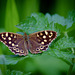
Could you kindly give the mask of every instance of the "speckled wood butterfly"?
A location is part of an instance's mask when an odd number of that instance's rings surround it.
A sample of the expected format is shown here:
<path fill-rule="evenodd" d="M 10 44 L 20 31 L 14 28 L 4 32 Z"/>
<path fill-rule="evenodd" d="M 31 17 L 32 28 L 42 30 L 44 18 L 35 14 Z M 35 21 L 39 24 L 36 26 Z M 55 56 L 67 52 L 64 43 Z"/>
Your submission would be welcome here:
<path fill-rule="evenodd" d="M 41 31 L 34 33 L 33 33 L 29 35 L 28 36 L 25 32 L 24 35 L 25 36 L 16 33 L 6 32 L 0 33 L 0 41 L 2 42 L 7 46 L 8 46 L 9 49 L 14 53 L 20 55 L 27 55 L 28 54 L 28 50 L 30 50 L 30 52 L 35 54 L 40 53 L 42 53 L 42 51 L 46 51 L 50 43 L 56 38 L 57 34 L 55 31 L 45 30 L 46 31 Z"/>

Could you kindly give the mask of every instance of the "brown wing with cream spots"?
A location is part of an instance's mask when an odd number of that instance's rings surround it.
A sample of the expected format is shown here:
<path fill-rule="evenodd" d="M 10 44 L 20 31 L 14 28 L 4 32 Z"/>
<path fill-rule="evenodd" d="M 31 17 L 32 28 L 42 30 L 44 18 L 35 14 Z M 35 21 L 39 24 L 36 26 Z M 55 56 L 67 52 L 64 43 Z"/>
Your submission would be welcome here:
<path fill-rule="evenodd" d="M 13 53 L 21 55 L 27 55 L 28 53 L 27 46 L 26 48 L 27 44 L 25 44 L 25 40 L 24 40 L 22 35 L 14 33 L 4 32 L 5 33 L 0 33 L 0 41 L 3 42 L 7 47 L 8 45 L 8 47 Z M 26 45 L 26 46 L 25 47 L 25 45 Z"/>
<path fill-rule="evenodd" d="M 45 30 L 46 31 L 42 31 L 30 34 L 29 37 L 29 41 L 30 45 L 29 43 L 30 47 L 29 45 L 30 49 L 30 52 L 33 53 L 41 53 L 41 51 L 46 51 L 50 43 L 55 39 L 57 34 L 55 33 L 57 32 L 53 31 Z"/>

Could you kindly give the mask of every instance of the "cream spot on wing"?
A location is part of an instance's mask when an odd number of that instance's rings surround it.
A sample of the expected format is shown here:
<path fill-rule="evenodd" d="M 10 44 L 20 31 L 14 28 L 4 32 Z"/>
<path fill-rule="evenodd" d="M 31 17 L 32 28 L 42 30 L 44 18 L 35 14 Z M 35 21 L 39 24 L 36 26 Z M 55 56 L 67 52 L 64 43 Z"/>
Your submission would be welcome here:
<path fill-rule="evenodd" d="M 14 43 L 12 43 L 12 46 L 14 46 Z"/>
<path fill-rule="evenodd" d="M 45 31 L 45 34 L 48 35 L 48 33 L 49 32 Z"/>
<path fill-rule="evenodd" d="M 22 50 L 20 50 L 20 53 L 24 53 L 24 51 Z"/>
<path fill-rule="evenodd" d="M 50 38 L 53 36 L 49 35 L 49 39 Z"/>
<path fill-rule="evenodd" d="M 13 34 L 9 35 L 12 37 L 13 37 Z"/>
<path fill-rule="evenodd" d="M 50 34 L 53 34 L 51 31 Z"/>
<path fill-rule="evenodd" d="M 17 46 L 18 48 L 18 45 L 14 45 Z"/>
<path fill-rule="evenodd" d="M 5 35 L 1 34 L 2 38 L 3 38 L 3 36 Z"/>
<path fill-rule="evenodd" d="M 6 32 L 6 37 L 8 37 L 8 32 Z"/>
<path fill-rule="evenodd" d="M 2 33 L 1 36 L 5 41 L 6 39 L 6 38 L 2 36 L 4 36 Z"/>
<path fill-rule="evenodd" d="M 3 37 L 2 37 L 5 41 L 7 39 Z"/>
<path fill-rule="evenodd" d="M 16 50 L 16 47 L 13 47 L 13 50 Z"/>
<path fill-rule="evenodd" d="M 41 42 L 41 44 L 44 44 L 44 42 Z"/>
<path fill-rule="evenodd" d="M 44 40 L 44 42 L 47 42 L 47 40 Z"/>
<path fill-rule="evenodd" d="M 38 49 L 37 47 L 36 51 L 40 51 L 39 47 Z"/>
<path fill-rule="evenodd" d="M 37 36 L 38 37 L 39 37 L 38 33 Z"/>
<path fill-rule="evenodd" d="M 9 44 L 11 44 L 11 41 L 9 41 Z"/>
<path fill-rule="evenodd" d="M 11 40 L 11 37 L 7 38 L 10 40 Z"/>
<path fill-rule="evenodd" d="M 50 34 L 51 38 L 53 35 L 53 33 L 51 31 Z"/>
<path fill-rule="evenodd" d="M 51 41 L 51 39 L 48 40 Z"/>
<path fill-rule="evenodd" d="M 6 38 L 2 37 L 5 35 L 1 34 L 1 36 L 4 40 Z"/>
<path fill-rule="evenodd" d="M 46 38 L 45 34 L 43 37 L 44 38 Z"/>
<path fill-rule="evenodd" d="M 41 37 L 43 34 L 44 33 L 40 33 Z"/>
<path fill-rule="evenodd" d="M 16 38 L 16 35 L 13 37 Z"/>
<path fill-rule="evenodd" d="M 43 49 L 44 47 L 45 46 L 40 46 L 40 49 Z"/>
<path fill-rule="evenodd" d="M 19 50 L 20 49 L 16 48 L 16 52 L 19 52 Z"/>

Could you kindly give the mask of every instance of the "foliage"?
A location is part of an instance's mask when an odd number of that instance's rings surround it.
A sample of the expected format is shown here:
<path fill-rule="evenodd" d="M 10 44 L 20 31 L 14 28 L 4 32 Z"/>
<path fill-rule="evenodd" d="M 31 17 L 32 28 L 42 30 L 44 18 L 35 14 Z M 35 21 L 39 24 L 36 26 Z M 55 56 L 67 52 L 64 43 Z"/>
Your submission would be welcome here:
<path fill-rule="evenodd" d="M 28 55 L 24 57 L 24 56 L 11 55 L 7 55 L 8 53 L 5 55 L 0 55 L 0 65 L 2 66 L 3 64 L 7 65 L 7 68 L 6 73 L 8 73 L 10 75 L 27 75 L 36 74 L 37 72 L 41 74 L 42 75 L 43 75 L 44 72 L 45 75 L 49 75 L 50 73 L 54 75 L 56 74 L 58 75 L 62 75 L 58 73 L 58 70 L 62 70 L 60 66 L 60 65 L 53 65 L 53 63 L 56 63 L 61 62 L 62 66 L 64 69 L 63 65 L 62 63 L 66 64 L 64 66 L 67 66 L 66 71 L 67 71 L 69 65 L 74 65 L 74 63 L 73 59 L 75 59 L 75 50 L 74 52 L 75 46 L 75 40 L 74 42 L 75 38 L 73 37 L 75 37 L 72 32 L 73 31 L 75 30 L 75 25 L 74 27 L 75 21 L 74 17 L 71 12 L 71 15 L 66 18 L 63 17 L 57 14 L 51 15 L 48 13 L 45 15 L 41 13 L 34 13 L 32 14 L 31 15 L 31 16 L 26 18 L 26 19 L 16 26 L 16 27 L 20 29 L 24 32 L 29 33 L 27 34 L 33 33 L 38 31 L 47 30 L 52 30 L 57 32 L 57 38 L 52 42 L 47 51 L 46 51 L 41 54 L 35 54 L 37 55 L 29 53 Z M 55 70 L 55 73 L 50 71 L 54 70 L 53 71 Z M 6 47 L 4 50 L 5 52 Z M 10 54 L 12 53 L 10 52 L 9 52 Z M 4 53 L 3 50 L 2 52 Z M 70 34 L 71 32 L 71 36 Z M 4 46 L 3 44 L 2 46 Z M 52 67 L 54 66 L 54 68 Z M 70 18 L 71 17 L 73 18 Z M 50 68 L 51 67 L 53 68 Z"/>

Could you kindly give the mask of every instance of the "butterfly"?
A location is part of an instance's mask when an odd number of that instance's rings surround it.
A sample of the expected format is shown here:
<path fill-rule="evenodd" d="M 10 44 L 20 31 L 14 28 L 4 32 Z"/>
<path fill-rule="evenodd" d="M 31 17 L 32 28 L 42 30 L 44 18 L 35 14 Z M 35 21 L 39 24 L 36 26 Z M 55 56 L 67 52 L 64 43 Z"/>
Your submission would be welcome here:
<path fill-rule="evenodd" d="M 26 56 L 28 53 L 28 49 L 31 53 L 35 54 L 40 53 L 42 53 L 42 51 L 46 51 L 50 43 L 56 38 L 57 34 L 55 31 L 45 30 L 46 31 L 41 31 L 33 33 L 28 35 L 25 33 L 24 34 L 24 35 L 19 34 L 10 32 L 6 32 L 0 33 L 0 41 L 2 42 L 7 46 L 8 46 L 9 49 L 15 54 L 17 54 L 21 56 L 22 55 Z"/>

